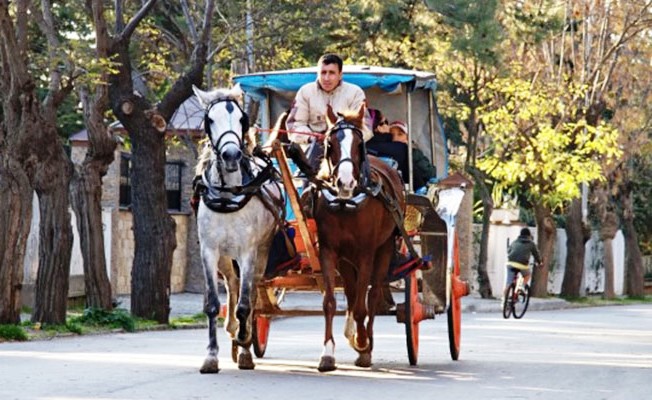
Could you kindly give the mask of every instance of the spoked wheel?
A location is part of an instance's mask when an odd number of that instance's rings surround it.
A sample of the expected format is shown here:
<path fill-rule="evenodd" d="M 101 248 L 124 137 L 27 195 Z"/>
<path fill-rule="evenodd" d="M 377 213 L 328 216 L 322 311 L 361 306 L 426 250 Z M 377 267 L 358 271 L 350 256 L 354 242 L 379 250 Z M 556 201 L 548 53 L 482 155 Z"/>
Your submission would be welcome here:
<path fill-rule="evenodd" d="M 262 315 L 254 314 L 254 317 L 252 327 L 252 342 L 255 356 L 258 358 L 262 358 L 264 356 L 266 349 L 268 340 L 270 325 L 270 317 Z"/>
<path fill-rule="evenodd" d="M 503 310 L 502 310 L 504 319 L 508 319 L 512 314 L 513 310 L 513 301 L 515 286 L 514 284 L 510 284 L 504 298 L 503 303 Z"/>
<path fill-rule="evenodd" d="M 460 273 L 459 246 L 457 234 L 455 233 L 453 251 L 453 268 L 451 276 L 451 280 L 450 303 L 447 312 L 449 345 L 450 353 L 452 360 L 458 360 L 461 346 L 461 320 L 462 316 L 461 297 L 468 294 L 468 288 L 465 282 L 460 279 Z"/>
<path fill-rule="evenodd" d="M 411 366 L 417 365 L 419 341 L 419 320 L 417 317 L 417 309 L 419 301 L 416 271 L 412 271 L 405 279 L 405 320 L 408 358 Z"/>
<path fill-rule="evenodd" d="M 510 297 L 514 300 L 513 301 L 512 309 L 514 318 L 518 319 L 522 318 L 526 311 L 528 307 L 529 303 L 530 295 L 528 286 L 524 286 L 523 288 L 519 289 L 514 297 Z"/>

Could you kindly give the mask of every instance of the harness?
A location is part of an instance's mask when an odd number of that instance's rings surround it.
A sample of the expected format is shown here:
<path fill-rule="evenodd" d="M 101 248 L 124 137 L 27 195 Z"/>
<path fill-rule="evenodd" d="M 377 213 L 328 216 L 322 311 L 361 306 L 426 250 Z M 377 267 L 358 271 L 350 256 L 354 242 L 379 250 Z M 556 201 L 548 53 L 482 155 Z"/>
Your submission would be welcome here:
<path fill-rule="evenodd" d="M 328 157 L 329 144 L 329 139 L 332 134 L 336 132 L 338 141 L 343 140 L 343 130 L 350 129 L 360 139 L 361 145 L 360 153 L 361 155 L 361 160 L 359 168 L 358 185 L 355 189 L 353 197 L 349 199 L 343 199 L 339 197 L 339 191 L 335 186 L 331 180 L 326 180 L 316 179 L 317 184 L 329 208 L 333 210 L 346 210 L 353 211 L 357 209 L 369 196 L 376 197 L 381 190 L 382 182 L 374 182 L 370 177 L 370 171 L 365 142 L 363 136 L 362 130 L 358 127 L 346 121 L 340 116 L 334 126 L 330 131 L 327 138 L 324 142 L 324 151 L 325 157 Z M 355 167 L 354 160 L 350 157 L 346 157 L 339 160 L 334 166 L 328 161 L 329 174 L 329 178 L 332 179 L 337 170 L 345 163 L 350 163 Z"/>
<path fill-rule="evenodd" d="M 211 136 L 210 126 L 212 121 L 209 116 L 210 109 L 221 102 L 227 102 L 226 108 L 228 112 L 232 112 L 234 104 L 243 114 L 239 121 L 242 127 L 242 132 L 246 132 L 249 128 L 249 121 L 248 116 L 240 106 L 237 101 L 229 97 L 222 97 L 211 102 L 206 108 L 204 118 L 204 129 L 209 137 L 209 141 L 217 164 L 216 169 L 219 176 L 220 186 L 213 185 L 211 177 L 213 164 L 211 160 L 201 177 L 195 184 L 206 206 L 214 212 L 223 213 L 235 212 L 246 206 L 253 196 L 257 196 L 276 219 L 281 227 L 279 209 L 282 215 L 282 220 L 285 219 L 284 199 L 274 197 L 264 188 L 264 184 L 268 181 L 275 183 L 280 194 L 282 192 L 278 180 L 278 173 L 274 167 L 270 158 L 257 147 L 251 155 L 247 153 L 241 137 L 231 129 L 222 132 L 214 143 Z M 223 162 L 220 155 L 221 149 L 228 143 L 234 143 L 242 152 L 243 156 L 240 162 L 240 169 L 243 179 L 242 185 L 226 186 L 223 171 Z M 255 159 L 262 160 L 265 165 L 256 175 L 251 167 L 252 162 L 256 166 Z"/>
<path fill-rule="evenodd" d="M 361 129 L 354 125 L 345 121 L 340 117 L 328 134 L 327 139 L 336 131 L 339 136 L 344 129 L 351 129 L 361 140 L 361 157 L 359 183 L 354 192 L 354 196 L 349 199 L 343 199 L 339 197 L 339 192 L 330 180 L 313 179 L 313 183 L 321 193 L 328 206 L 331 210 L 343 210 L 354 211 L 370 197 L 378 198 L 392 215 L 398 232 L 404 240 L 410 254 L 415 261 L 414 269 L 421 265 L 421 260 L 404 227 L 404 213 L 400 208 L 396 199 L 397 195 L 390 188 L 383 186 L 383 178 L 389 182 L 392 180 L 380 170 L 374 168 L 374 172 L 380 176 L 377 180 L 372 179 L 370 164 L 367 156 L 366 147 Z M 334 172 L 345 162 L 355 163 L 350 157 L 342 158 L 334 167 L 329 161 L 329 178 L 333 177 Z M 329 140 L 325 140 L 325 157 L 328 157 L 328 146 Z M 342 137 L 338 136 L 338 141 L 342 141 Z"/>

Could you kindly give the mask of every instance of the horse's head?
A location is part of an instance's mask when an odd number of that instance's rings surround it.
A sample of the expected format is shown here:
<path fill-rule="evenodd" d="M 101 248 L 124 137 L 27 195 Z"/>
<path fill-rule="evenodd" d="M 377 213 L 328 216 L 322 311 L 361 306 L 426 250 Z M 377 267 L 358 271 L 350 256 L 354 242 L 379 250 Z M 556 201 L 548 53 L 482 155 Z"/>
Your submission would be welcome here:
<path fill-rule="evenodd" d="M 219 163 L 223 163 L 226 171 L 231 172 L 238 170 L 240 161 L 243 155 L 244 145 L 244 136 L 250 127 L 248 117 L 239 104 L 242 98 L 243 93 L 238 83 L 232 89 L 218 89 L 208 92 L 202 91 L 193 85 L 193 90 L 200 103 L 205 108 L 204 123 L 204 128 Z"/>
<path fill-rule="evenodd" d="M 337 189 L 341 199 L 350 199 L 363 176 L 364 178 L 366 157 L 364 143 L 364 133 L 367 128 L 364 122 L 365 106 L 361 105 L 360 109 L 356 111 L 335 115 L 329 104 L 327 111 L 327 119 L 329 128 L 325 138 L 325 155 L 324 159 L 331 178 Z"/>

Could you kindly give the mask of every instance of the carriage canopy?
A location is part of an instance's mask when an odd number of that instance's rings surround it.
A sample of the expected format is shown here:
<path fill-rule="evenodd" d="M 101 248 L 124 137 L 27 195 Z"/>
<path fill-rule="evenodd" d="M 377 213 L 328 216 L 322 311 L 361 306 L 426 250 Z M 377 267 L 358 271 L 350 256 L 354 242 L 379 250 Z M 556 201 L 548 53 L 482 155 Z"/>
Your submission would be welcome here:
<path fill-rule="evenodd" d="M 436 81 L 433 73 L 420 71 L 357 65 L 343 65 L 343 80 L 360 86 L 365 92 L 369 107 L 381 110 L 390 121 L 401 120 L 408 124 L 411 141 L 428 157 L 437 168 L 438 177 L 446 177 L 448 165 L 445 136 L 437 111 L 435 97 Z M 233 81 L 238 82 L 249 98 L 260 103 L 258 122 L 261 127 L 270 128 L 281 114 L 290 107 L 296 93 L 302 85 L 317 80 L 318 67 L 296 69 L 265 72 L 236 76 Z"/>

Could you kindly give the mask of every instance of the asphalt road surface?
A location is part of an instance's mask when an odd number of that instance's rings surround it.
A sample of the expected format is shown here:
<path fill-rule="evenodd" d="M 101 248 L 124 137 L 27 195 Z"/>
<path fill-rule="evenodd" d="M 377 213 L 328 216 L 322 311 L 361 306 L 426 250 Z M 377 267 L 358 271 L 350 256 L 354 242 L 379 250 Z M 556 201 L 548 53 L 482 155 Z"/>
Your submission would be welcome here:
<path fill-rule="evenodd" d="M 87 399 L 158 399 L 274 399 L 293 400 L 344 399 L 555 399 L 652 399 L 652 304 L 530 312 L 521 320 L 505 320 L 497 313 L 464 313 L 462 330 L 462 350 L 459 361 L 451 361 L 448 351 L 446 318 L 421 323 L 419 367 L 408 366 L 404 329 L 391 317 L 377 318 L 372 369 L 356 368 L 353 363 L 357 354 L 348 347 L 342 333 L 344 317 L 335 317 L 337 371 L 323 374 L 316 371 L 323 335 L 323 319 L 319 317 L 284 318 L 273 321 L 266 355 L 252 371 L 241 371 L 230 361 L 230 344 L 223 331 L 219 331 L 221 372 L 216 375 L 201 375 L 198 371 L 205 355 L 207 336 L 206 330 L 184 330 L 63 338 L 46 341 L 0 344 L 0 399 L 76 400 Z"/>

